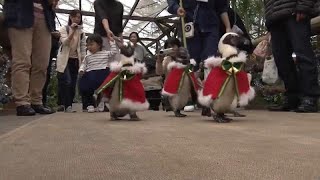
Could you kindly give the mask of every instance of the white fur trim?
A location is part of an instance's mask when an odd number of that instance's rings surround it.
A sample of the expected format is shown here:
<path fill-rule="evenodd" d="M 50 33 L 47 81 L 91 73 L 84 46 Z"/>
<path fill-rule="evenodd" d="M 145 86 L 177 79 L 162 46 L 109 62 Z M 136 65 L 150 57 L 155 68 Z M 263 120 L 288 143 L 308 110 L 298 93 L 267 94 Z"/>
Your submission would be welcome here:
<path fill-rule="evenodd" d="M 171 97 L 172 96 L 176 95 L 171 93 L 170 93 L 166 91 L 163 89 L 161 93 L 162 95 Z"/>
<path fill-rule="evenodd" d="M 198 91 L 198 102 L 202 105 L 207 107 L 211 107 L 209 106 L 211 105 L 213 101 L 212 99 L 212 95 L 204 96 L 203 94 L 203 90 L 199 90 L 201 91 Z"/>
<path fill-rule="evenodd" d="M 168 71 L 169 71 L 173 68 L 175 68 L 182 69 L 186 67 L 186 65 L 184 65 L 181 63 L 175 62 L 177 61 L 173 61 L 169 63 L 167 67 Z"/>
<path fill-rule="evenodd" d="M 128 70 L 132 71 L 131 72 L 135 74 L 139 74 L 139 73 L 143 74 L 147 73 L 147 69 L 144 63 L 135 63 L 133 66 L 128 68 Z"/>
<path fill-rule="evenodd" d="M 217 57 L 213 56 L 208 58 L 205 60 L 205 67 L 208 68 L 217 67 L 221 66 L 221 64 L 224 59 L 220 57 Z"/>
<path fill-rule="evenodd" d="M 247 53 L 243 51 L 242 51 L 235 57 L 233 57 L 229 59 L 229 62 L 235 63 L 236 62 L 244 62 L 245 63 L 247 59 Z"/>
<path fill-rule="evenodd" d="M 249 101 L 251 101 L 255 96 L 255 91 L 253 87 L 250 87 L 250 90 L 246 93 L 241 95 L 239 99 L 239 104 L 241 107 L 244 106 L 248 105 Z"/>
<path fill-rule="evenodd" d="M 114 62 L 110 63 L 110 71 L 115 72 L 119 72 L 121 70 L 122 64 L 118 62 Z"/>
<path fill-rule="evenodd" d="M 137 102 L 133 102 L 132 100 L 128 99 L 123 99 L 120 104 L 119 107 L 119 108 L 124 109 L 128 109 L 132 111 L 139 111 L 148 110 L 149 106 L 149 104 L 147 100 L 143 103 Z"/>
<path fill-rule="evenodd" d="M 195 59 L 190 59 L 190 64 L 192 65 L 196 65 L 196 63 Z"/>

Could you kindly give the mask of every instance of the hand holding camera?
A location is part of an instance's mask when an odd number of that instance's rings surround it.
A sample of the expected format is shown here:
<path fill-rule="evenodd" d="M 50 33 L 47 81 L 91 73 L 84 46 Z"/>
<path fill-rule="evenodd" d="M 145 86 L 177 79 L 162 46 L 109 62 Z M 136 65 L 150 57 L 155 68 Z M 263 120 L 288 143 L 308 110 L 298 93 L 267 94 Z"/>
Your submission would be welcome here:
<path fill-rule="evenodd" d="M 72 23 L 71 26 L 72 29 L 75 30 L 77 29 L 79 25 L 76 23 Z"/>

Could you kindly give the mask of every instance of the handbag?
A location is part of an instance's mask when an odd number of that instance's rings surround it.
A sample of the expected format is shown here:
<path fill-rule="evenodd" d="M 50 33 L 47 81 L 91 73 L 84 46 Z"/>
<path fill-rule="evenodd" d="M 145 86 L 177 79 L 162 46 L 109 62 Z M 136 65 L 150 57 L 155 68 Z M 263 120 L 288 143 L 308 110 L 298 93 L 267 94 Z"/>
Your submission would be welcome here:
<path fill-rule="evenodd" d="M 269 42 L 266 40 L 262 40 L 257 46 L 254 50 L 253 53 L 258 57 L 262 58 L 266 58 L 269 48 Z"/>
<path fill-rule="evenodd" d="M 273 56 L 267 56 L 265 59 L 264 64 L 264 68 L 262 74 L 262 81 L 267 84 L 275 84 L 279 77 L 278 72 L 278 70 Z"/>

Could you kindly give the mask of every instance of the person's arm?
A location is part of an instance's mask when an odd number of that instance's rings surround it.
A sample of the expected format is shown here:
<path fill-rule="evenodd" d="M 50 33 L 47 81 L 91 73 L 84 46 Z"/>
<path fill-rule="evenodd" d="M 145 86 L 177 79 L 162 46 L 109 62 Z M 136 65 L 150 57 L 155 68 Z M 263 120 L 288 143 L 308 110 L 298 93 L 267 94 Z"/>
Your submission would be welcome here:
<path fill-rule="evenodd" d="M 69 31 L 69 35 L 66 28 L 68 27 L 64 26 L 59 30 L 59 31 L 61 35 L 60 40 L 60 41 L 63 45 L 67 45 L 71 43 L 70 42 L 72 39 L 74 35 L 76 30 L 77 24 L 73 23 L 70 28 Z"/>
<path fill-rule="evenodd" d="M 84 32 L 81 33 L 83 33 L 82 38 L 80 41 L 80 47 L 81 57 L 81 61 L 83 61 L 83 60 L 86 55 L 86 37 Z M 80 33 L 80 37 L 81 39 L 81 35 Z"/>
<path fill-rule="evenodd" d="M 79 68 L 79 74 L 82 75 L 83 75 L 86 69 L 87 61 L 87 55 L 83 60 Z"/>
<path fill-rule="evenodd" d="M 177 12 L 180 7 L 179 2 L 179 0 L 167 0 L 168 7 L 168 11 L 170 14 L 174 14 L 177 15 Z"/>
<path fill-rule="evenodd" d="M 108 60 L 112 58 L 117 54 L 119 53 L 118 48 L 117 50 L 117 46 L 115 42 L 115 41 L 109 41 L 110 45 L 110 50 L 107 51 L 103 51 L 106 53 L 104 55 L 106 56 L 106 60 L 107 58 Z"/>
<path fill-rule="evenodd" d="M 216 8 L 217 12 L 220 16 L 221 20 L 223 23 L 226 29 L 226 32 L 231 32 L 231 27 L 229 18 L 228 13 L 228 1 L 226 0 L 217 0 L 216 3 Z"/>
<path fill-rule="evenodd" d="M 103 26 L 105 31 L 106 31 L 108 39 L 112 41 L 113 41 L 113 37 L 114 35 L 112 31 L 110 29 L 108 17 L 105 9 L 103 9 L 103 5 L 100 3 L 103 1 L 95 1 L 94 4 L 94 9 L 96 14 L 101 18 L 102 22 L 101 22 Z M 98 23 L 100 22 L 95 22 Z"/>

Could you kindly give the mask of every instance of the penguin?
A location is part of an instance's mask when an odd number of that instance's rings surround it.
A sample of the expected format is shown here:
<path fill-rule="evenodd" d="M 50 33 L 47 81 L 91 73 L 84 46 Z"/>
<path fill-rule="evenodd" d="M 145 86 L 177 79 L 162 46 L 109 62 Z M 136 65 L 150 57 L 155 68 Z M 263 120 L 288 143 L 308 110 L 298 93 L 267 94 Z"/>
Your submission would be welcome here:
<path fill-rule="evenodd" d="M 136 113 L 138 111 L 148 110 L 149 104 L 146 98 L 145 93 L 143 86 L 141 82 L 142 75 L 146 73 L 147 71 L 145 64 L 139 62 L 135 62 L 134 57 L 134 47 L 129 44 L 120 48 L 120 62 L 112 62 L 110 65 L 110 70 L 111 72 L 96 92 L 97 94 L 104 93 L 104 101 L 109 102 L 110 120 L 120 120 L 119 118 L 124 116 L 128 114 L 130 115 L 130 120 L 134 120 L 136 121 L 141 120 Z"/>
<path fill-rule="evenodd" d="M 188 52 L 186 48 L 180 47 L 178 50 L 177 55 L 172 62 L 169 63 L 167 69 L 168 69 L 168 73 L 165 80 L 164 85 L 162 92 L 162 96 L 167 96 L 170 105 L 176 117 L 185 117 L 186 115 L 180 112 L 187 104 L 191 97 L 195 102 L 197 99 L 197 95 L 199 87 L 198 81 L 196 80 L 195 75 L 193 71 L 193 67 L 196 63 L 192 58 L 191 60 Z"/>
<path fill-rule="evenodd" d="M 244 71 L 244 65 L 248 56 L 245 51 L 241 51 L 245 47 L 247 43 L 249 43 L 247 39 L 235 33 L 226 33 L 221 38 L 218 45 L 218 50 L 221 55 L 220 57 L 210 57 L 205 60 L 205 65 L 210 71 L 204 83 L 203 88 L 199 93 L 198 100 L 199 103 L 204 106 L 209 107 L 214 110 L 215 114 L 213 116 L 214 120 L 220 123 L 226 123 L 232 121 L 232 119 L 225 116 L 225 114 L 233 111 L 237 107 L 242 107 L 247 105 L 249 101 L 253 99 L 255 95 L 254 87 L 250 87 L 251 75 Z"/>

